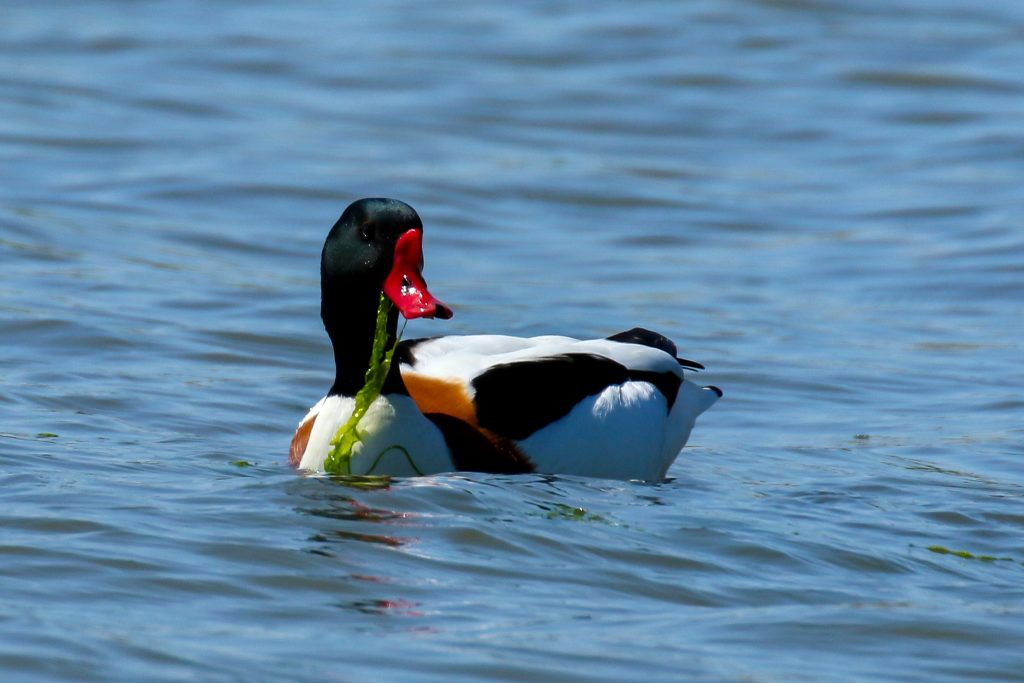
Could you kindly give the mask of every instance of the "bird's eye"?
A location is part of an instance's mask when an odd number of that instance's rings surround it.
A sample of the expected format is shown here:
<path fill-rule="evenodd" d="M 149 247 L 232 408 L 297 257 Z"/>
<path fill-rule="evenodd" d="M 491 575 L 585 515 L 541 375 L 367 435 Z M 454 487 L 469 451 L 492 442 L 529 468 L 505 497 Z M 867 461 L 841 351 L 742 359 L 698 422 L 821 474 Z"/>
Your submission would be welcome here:
<path fill-rule="evenodd" d="M 366 223 L 361 226 L 360 231 L 361 238 L 367 241 L 371 241 L 374 237 L 375 229 L 375 225 L 372 223 Z"/>

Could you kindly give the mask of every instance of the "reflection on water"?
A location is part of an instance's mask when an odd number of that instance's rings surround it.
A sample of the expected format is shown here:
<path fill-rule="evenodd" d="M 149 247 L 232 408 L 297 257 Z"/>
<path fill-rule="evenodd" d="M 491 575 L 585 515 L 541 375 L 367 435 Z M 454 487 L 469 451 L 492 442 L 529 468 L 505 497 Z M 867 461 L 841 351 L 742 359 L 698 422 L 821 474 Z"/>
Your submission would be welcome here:
<path fill-rule="evenodd" d="M 7 4 L 0 12 L 0 330 L 0 664 L 5 680 L 298 680 L 666 680 L 1019 680 L 1022 598 L 1021 340 L 1024 336 L 1020 180 L 1024 12 L 1018 2 L 750 2 L 461 4 L 398 1 L 380 4 L 127 3 Z M 298 476 L 284 462 L 295 423 L 330 384 L 330 352 L 320 324 L 317 261 L 325 232 L 352 198 L 384 195 L 408 200 L 425 218 L 426 276 L 457 317 L 410 323 L 409 336 L 480 332 L 601 336 L 639 324 L 665 332 L 710 369 L 701 377 L 728 390 L 661 485 L 560 477 L 459 475 L 388 481 Z"/>

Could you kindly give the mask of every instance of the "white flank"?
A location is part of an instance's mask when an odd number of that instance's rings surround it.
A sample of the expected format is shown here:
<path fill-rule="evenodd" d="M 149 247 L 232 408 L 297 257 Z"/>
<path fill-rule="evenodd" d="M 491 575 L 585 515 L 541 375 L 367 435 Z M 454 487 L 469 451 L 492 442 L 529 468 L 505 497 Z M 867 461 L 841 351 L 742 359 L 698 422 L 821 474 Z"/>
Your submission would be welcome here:
<path fill-rule="evenodd" d="M 586 398 L 574 407 L 569 414 L 521 441 L 519 445 L 541 472 L 557 474 L 564 473 L 616 479 L 655 479 L 661 468 L 660 457 L 662 450 L 666 417 L 666 401 L 662 394 L 647 382 L 628 382 L 622 385 L 609 387 L 600 393 Z"/>
<path fill-rule="evenodd" d="M 650 382 L 634 381 L 607 388 L 599 394 L 585 398 L 565 416 L 517 444 L 534 464 L 538 472 L 622 479 L 661 480 L 688 440 L 696 418 L 719 399 L 718 392 L 683 380 L 670 413 L 665 398 Z M 574 353 L 593 354 L 612 359 L 633 370 L 670 373 L 682 378 L 683 370 L 671 355 L 651 347 L 602 339 L 582 340 L 560 336 L 524 338 L 496 335 L 446 336 L 421 343 L 414 348 L 415 365 L 403 368 L 426 375 L 460 380 L 472 396 L 472 379 L 496 365 Z"/>

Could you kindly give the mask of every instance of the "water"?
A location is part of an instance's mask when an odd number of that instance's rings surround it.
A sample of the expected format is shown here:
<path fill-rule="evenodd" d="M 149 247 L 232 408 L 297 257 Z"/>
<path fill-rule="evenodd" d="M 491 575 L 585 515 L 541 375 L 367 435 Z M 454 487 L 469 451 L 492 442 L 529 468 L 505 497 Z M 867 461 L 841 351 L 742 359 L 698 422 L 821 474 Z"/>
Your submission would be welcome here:
<path fill-rule="evenodd" d="M 4 3 L 0 16 L 0 644 L 3 681 L 234 680 L 897 681 L 1024 680 L 1024 515 L 1021 341 L 1024 337 L 1024 75 L 1024 10 L 1018 2 L 716 1 L 683 3 L 255 3 Z M 426 223 L 426 275 L 435 293 L 457 309 L 453 321 L 413 321 L 406 335 L 480 332 L 600 336 L 641 323 L 669 334 L 727 396 L 703 417 L 666 483 L 656 485 L 565 477 L 457 475 L 400 481 L 377 491 L 294 474 L 285 464 L 290 431 L 331 382 L 330 353 L 318 319 L 317 257 L 325 232 L 350 199 L 394 195 L 417 206 Z"/>

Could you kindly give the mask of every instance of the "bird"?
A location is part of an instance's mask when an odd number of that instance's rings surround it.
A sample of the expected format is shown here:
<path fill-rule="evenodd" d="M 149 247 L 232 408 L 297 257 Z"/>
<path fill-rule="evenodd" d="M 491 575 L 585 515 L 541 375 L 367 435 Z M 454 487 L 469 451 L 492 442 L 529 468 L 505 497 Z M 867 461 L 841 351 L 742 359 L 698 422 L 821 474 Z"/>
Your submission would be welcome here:
<path fill-rule="evenodd" d="M 403 477 L 466 471 L 500 474 L 536 473 L 627 480 L 661 481 L 688 439 L 696 419 L 724 394 L 717 386 L 698 386 L 684 377 L 684 371 L 702 371 L 703 365 L 677 356 L 676 344 L 662 334 L 638 327 L 598 339 L 582 340 L 564 336 L 453 335 L 397 341 L 399 317 L 449 319 L 454 312 L 430 293 L 423 276 L 422 221 L 412 206 L 395 199 L 363 198 L 348 206 L 328 233 L 321 254 L 321 317 L 333 349 L 336 376 L 327 394 L 311 408 L 296 428 L 289 452 L 289 464 L 303 471 L 324 472 L 342 426 L 354 424 L 354 437 L 344 474 Z M 380 392 L 359 408 L 357 395 L 368 382 L 379 322 L 383 324 L 384 348 L 393 350 L 384 378 L 377 377 Z"/>

